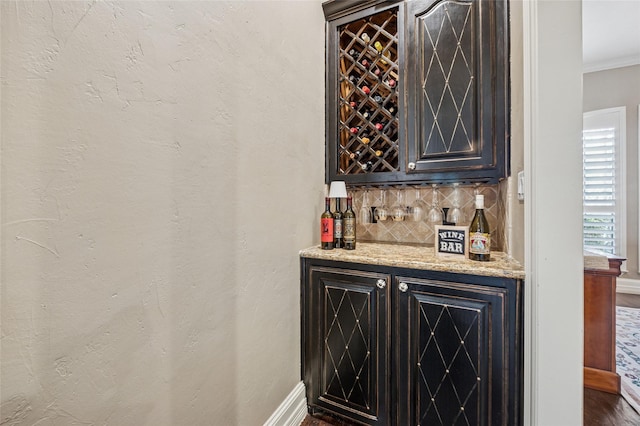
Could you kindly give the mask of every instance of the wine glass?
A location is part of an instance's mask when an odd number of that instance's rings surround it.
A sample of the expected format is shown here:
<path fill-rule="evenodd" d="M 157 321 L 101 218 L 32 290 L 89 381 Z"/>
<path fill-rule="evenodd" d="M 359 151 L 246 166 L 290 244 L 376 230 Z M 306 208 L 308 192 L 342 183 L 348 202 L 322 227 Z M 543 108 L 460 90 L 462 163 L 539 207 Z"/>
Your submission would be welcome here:
<path fill-rule="evenodd" d="M 415 200 L 411 205 L 409 210 L 410 214 L 409 218 L 413 221 L 417 222 L 421 221 L 425 219 L 426 211 L 426 205 L 421 198 L 420 193 L 420 189 L 416 187 L 415 194 Z"/>
<path fill-rule="evenodd" d="M 406 209 L 404 205 L 404 199 L 402 190 L 397 190 L 396 199 L 396 204 L 392 207 L 391 212 L 391 217 L 393 221 L 403 221 L 405 217 L 406 213 Z"/>
<path fill-rule="evenodd" d="M 456 224 L 464 223 L 465 219 L 464 212 L 460 209 L 461 203 L 461 197 L 459 187 L 459 183 L 454 183 L 453 185 L 454 189 L 452 195 L 452 208 L 449 213 L 448 221 L 452 222 Z"/>
<path fill-rule="evenodd" d="M 359 211 L 359 222 L 363 224 L 372 222 L 371 209 L 369 205 L 370 202 L 369 197 L 369 191 L 365 189 L 363 196 L 363 200 L 362 205 Z"/>
<path fill-rule="evenodd" d="M 439 205 L 439 193 L 436 184 L 432 184 L 432 202 L 431 207 L 428 214 L 428 219 L 431 224 L 442 223 L 443 219 L 443 211 Z"/>
<path fill-rule="evenodd" d="M 386 200 L 386 194 L 385 190 L 381 189 L 380 192 L 381 202 L 381 206 L 376 207 L 374 213 L 376 221 L 384 221 L 387 219 L 389 212 L 388 207 L 387 209 L 385 198 Z"/>

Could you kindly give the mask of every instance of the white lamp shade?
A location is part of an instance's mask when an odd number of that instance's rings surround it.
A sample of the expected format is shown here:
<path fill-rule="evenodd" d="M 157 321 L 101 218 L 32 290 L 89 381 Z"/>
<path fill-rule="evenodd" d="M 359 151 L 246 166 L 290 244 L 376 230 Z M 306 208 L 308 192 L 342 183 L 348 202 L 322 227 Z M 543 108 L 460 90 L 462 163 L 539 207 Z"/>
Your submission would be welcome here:
<path fill-rule="evenodd" d="M 332 181 L 330 185 L 329 196 L 331 198 L 347 198 L 347 194 L 345 182 L 343 181 Z"/>

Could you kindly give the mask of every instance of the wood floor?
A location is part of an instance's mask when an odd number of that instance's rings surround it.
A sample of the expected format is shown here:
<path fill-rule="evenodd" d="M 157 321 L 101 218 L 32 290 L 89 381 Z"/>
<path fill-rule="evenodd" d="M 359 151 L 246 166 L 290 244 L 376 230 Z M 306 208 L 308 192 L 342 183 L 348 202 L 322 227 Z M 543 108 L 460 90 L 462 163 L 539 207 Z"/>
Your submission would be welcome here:
<path fill-rule="evenodd" d="M 584 389 L 584 410 L 583 412 L 584 426 L 636 426 L 640 425 L 640 415 L 620 396 L 594 390 Z M 314 417 L 307 415 L 301 426 L 351 426 L 352 424 L 326 416 L 320 416 Z M 617 305 L 627 307 L 640 308 L 640 295 L 634 295 L 618 293 L 616 300 Z"/>
<path fill-rule="evenodd" d="M 640 415 L 620 395 L 616 395 L 589 389 L 584 389 L 584 405 L 583 416 L 584 426 L 598 426 L 602 425 L 625 426 L 636 426 L 640 425 Z M 616 299 L 616 304 L 620 306 L 636 308 L 640 308 L 640 295 L 635 295 L 618 293 Z"/>

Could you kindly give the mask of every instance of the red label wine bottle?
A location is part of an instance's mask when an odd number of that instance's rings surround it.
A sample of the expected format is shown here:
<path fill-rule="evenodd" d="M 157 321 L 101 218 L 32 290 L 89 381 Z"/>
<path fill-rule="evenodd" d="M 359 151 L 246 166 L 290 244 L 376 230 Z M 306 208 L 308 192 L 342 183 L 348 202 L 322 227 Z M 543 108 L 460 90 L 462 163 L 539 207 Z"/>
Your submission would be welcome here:
<path fill-rule="evenodd" d="M 325 250 L 329 250 L 334 248 L 334 242 L 333 244 L 334 234 L 334 223 L 333 216 L 330 210 L 330 198 L 326 196 L 325 201 L 325 210 L 322 214 L 321 217 L 320 229 L 321 233 L 321 248 Z"/>

